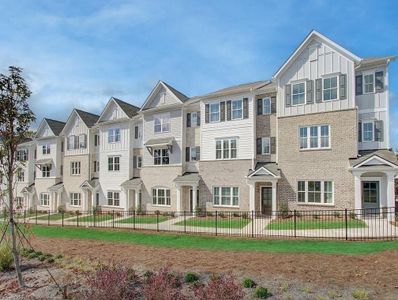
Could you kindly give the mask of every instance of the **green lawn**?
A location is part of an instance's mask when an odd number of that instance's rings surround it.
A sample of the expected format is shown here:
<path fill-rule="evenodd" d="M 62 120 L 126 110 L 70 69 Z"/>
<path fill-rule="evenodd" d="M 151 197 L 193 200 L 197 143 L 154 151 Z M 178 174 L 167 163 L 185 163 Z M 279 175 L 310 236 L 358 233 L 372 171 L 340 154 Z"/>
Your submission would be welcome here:
<path fill-rule="evenodd" d="M 137 224 L 152 224 L 157 223 L 157 216 L 155 215 L 137 215 L 134 217 L 130 217 L 116 222 L 119 223 L 124 223 L 133 224 L 134 222 Z M 159 215 L 159 222 L 163 222 L 170 219 L 170 217 Z"/>
<path fill-rule="evenodd" d="M 332 219 L 328 220 L 316 219 L 303 219 L 297 218 L 296 223 L 296 230 L 323 229 L 340 229 L 345 228 L 345 219 Z M 266 227 L 266 229 L 273 230 L 294 230 L 294 219 L 291 218 L 287 219 L 280 219 L 271 221 Z M 367 227 L 365 222 L 361 220 L 349 219 L 347 223 L 348 228 L 362 228 Z"/>
<path fill-rule="evenodd" d="M 380 241 L 372 242 L 319 241 L 317 240 L 273 240 L 261 239 L 233 238 L 213 237 L 178 234 L 156 234 L 122 230 L 66 227 L 32 225 L 32 230 L 35 235 L 39 237 L 60 238 L 95 240 L 114 242 L 135 244 L 159 247 L 183 248 L 213 250 L 232 251 L 253 251 L 279 253 L 310 253 L 333 254 L 344 254 L 351 255 L 370 254 L 392 249 L 398 249 L 398 241 L 385 242 Z"/>
<path fill-rule="evenodd" d="M 48 220 L 49 217 L 50 221 L 55 221 L 62 220 L 62 214 L 58 213 L 54 214 L 49 215 L 51 216 L 45 215 L 38 217 L 37 216 L 37 220 Z M 70 218 L 76 215 L 69 213 L 65 213 L 64 215 L 64 219 Z M 35 219 L 34 217 L 33 219 Z"/>
<path fill-rule="evenodd" d="M 246 219 L 236 218 L 220 218 L 220 216 L 217 220 L 217 227 L 220 228 L 242 228 L 246 226 L 250 221 Z M 201 227 L 216 227 L 216 221 L 214 217 L 210 218 L 202 217 L 194 217 L 186 220 L 186 226 Z M 175 225 L 184 225 L 184 221 L 181 221 L 174 224 Z"/>
<path fill-rule="evenodd" d="M 93 215 L 85 216 L 79 216 L 78 221 L 81 222 L 91 222 L 93 223 L 95 219 L 95 223 L 96 222 L 100 222 L 112 220 L 112 215 L 107 214 L 104 214 L 100 215 L 96 215 L 94 219 L 94 217 Z M 76 222 L 77 224 L 77 217 L 75 218 L 66 220 L 69 222 Z M 117 218 L 116 214 L 115 217 L 116 218 Z"/>

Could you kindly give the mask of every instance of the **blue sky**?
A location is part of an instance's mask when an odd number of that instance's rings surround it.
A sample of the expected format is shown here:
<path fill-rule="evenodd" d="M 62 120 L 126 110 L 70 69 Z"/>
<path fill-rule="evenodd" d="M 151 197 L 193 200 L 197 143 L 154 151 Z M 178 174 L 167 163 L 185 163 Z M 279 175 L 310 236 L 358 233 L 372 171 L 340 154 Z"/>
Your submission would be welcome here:
<path fill-rule="evenodd" d="M 24 68 L 33 92 L 31 105 L 39 120 L 45 116 L 65 121 L 73 106 L 99 114 L 111 95 L 140 106 L 158 80 L 163 80 L 191 97 L 231 85 L 270 78 L 312 28 L 319 31 L 361 57 L 389 55 L 398 55 L 398 1 L 319 1 L 203 1 L 117 1 L 113 0 L 61 1 L 0 0 L 0 72 L 5 72 L 8 65 L 17 65 Z M 391 129 L 392 147 L 398 147 L 398 60 L 390 66 L 391 112 Z"/>

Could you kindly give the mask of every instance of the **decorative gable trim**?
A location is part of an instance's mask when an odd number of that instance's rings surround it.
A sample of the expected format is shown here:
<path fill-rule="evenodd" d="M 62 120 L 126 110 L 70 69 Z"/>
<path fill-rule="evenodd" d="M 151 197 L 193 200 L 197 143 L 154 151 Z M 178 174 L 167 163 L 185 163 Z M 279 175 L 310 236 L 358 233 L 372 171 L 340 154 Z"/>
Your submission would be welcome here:
<path fill-rule="evenodd" d="M 63 129 L 60 135 L 65 135 L 65 134 L 69 129 L 71 125 L 72 125 L 74 120 L 76 120 L 76 117 L 80 119 L 81 123 L 87 128 L 87 126 L 80 116 L 77 112 L 76 109 L 73 109 L 73 110 L 69 116 L 66 122 L 66 124 Z M 75 117 L 75 118 L 72 117 L 76 116 Z"/>
<path fill-rule="evenodd" d="M 386 165 L 394 168 L 398 168 L 398 165 L 397 165 L 386 160 L 376 155 L 373 155 L 364 161 L 354 166 L 353 165 L 353 169 L 356 169 L 362 167 L 360 166 L 365 166 L 370 162 L 373 160 L 376 160 L 380 162 L 378 165 Z M 372 165 L 374 165 L 373 163 Z"/>
<path fill-rule="evenodd" d="M 55 137 L 55 135 L 51 128 L 48 124 L 46 120 L 47 119 L 43 119 L 40 124 L 36 132 L 35 137 L 36 138 L 41 138 L 40 136 L 42 132 L 45 128 L 47 125 L 47 127 L 51 132 L 54 137 Z"/>
<path fill-rule="evenodd" d="M 140 110 L 141 111 L 146 110 L 149 105 L 154 99 L 155 95 L 156 96 L 162 87 L 163 88 L 167 91 L 166 92 L 170 94 L 176 102 L 176 103 L 180 103 L 183 104 L 183 102 L 169 87 L 169 86 L 162 81 L 158 81 L 158 82 L 152 90 L 142 106 Z"/>
<path fill-rule="evenodd" d="M 264 175 L 266 176 L 270 176 L 276 178 L 281 178 L 275 174 L 271 172 L 266 168 L 265 167 L 261 167 L 255 171 L 248 176 L 248 178 L 250 178 L 257 175 L 258 176 Z"/>
<path fill-rule="evenodd" d="M 126 119 L 129 118 L 125 112 L 119 104 L 115 101 L 114 97 L 111 97 L 103 110 L 96 124 L 107 121 L 113 121 L 111 120 L 103 120 L 104 117 L 108 111 L 112 103 L 114 103 L 123 113 Z"/>

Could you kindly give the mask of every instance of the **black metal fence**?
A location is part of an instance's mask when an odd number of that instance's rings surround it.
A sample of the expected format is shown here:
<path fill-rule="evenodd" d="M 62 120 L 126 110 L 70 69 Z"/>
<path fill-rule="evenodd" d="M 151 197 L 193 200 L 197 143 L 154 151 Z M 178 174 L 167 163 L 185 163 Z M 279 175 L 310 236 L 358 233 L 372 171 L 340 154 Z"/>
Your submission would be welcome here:
<path fill-rule="evenodd" d="M 398 238 L 398 216 L 394 208 L 385 208 L 381 209 L 341 210 L 312 210 L 276 211 L 269 215 L 265 215 L 258 211 L 242 212 L 211 211 L 194 213 L 185 211 L 177 212 L 171 212 L 149 211 L 145 212 L 129 211 L 73 211 L 59 212 L 29 210 L 16 212 L 16 218 L 18 222 L 32 224 L 66 226 L 105 228 L 121 228 L 135 230 L 168 231 L 172 232 L 229 236 L 236 236 L 258 238 L 270 237 L 293 238 L 333 239 L 350 240 L 368 240 L 373 239 L 390 240 Z M 1 218 L 5 219 L 7 215 L 3 214 Z"/>

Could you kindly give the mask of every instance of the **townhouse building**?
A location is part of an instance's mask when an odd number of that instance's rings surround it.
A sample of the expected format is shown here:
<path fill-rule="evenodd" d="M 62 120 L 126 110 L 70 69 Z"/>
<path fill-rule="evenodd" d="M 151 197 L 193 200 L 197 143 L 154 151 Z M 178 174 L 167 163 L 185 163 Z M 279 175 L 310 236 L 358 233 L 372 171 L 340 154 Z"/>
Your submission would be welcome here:
<path fill-rule="evenodd" d="M 282 208 L 302 210 L 325 209 L 354 209 L 370 208 L 378 210 L 395 207 L 395 179 L 398 173 L 398 161 L 390 148 L 389 129 L 389 64 L 395 57 L 360 58 L 317 31 L 312 31 L 278 70 L 271 79 L 233 86 L 200 96 L 189 97 L 163 81 L 158 82 L 140 108 L 115 98 L 110 98 L 100 117 L 74 109 L 66 124 L 46 119 L 40 125 L 35 139 L 38 154 L 36 164 L 41 169 L 34 183 L 34 193 L 37 198 L 37 207 L 54 209 L 61 203 L 68 203 L 67 209 L 89 210 L 99 205 L 102 209 L 123 210 L 195 211 L 199 209 L 210 211 L 256 211 L 269 215 Z M 63 153 L 62 142 L 68 147 Z M 49 143 L 52 153 L 46 150 Z"/>

